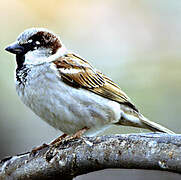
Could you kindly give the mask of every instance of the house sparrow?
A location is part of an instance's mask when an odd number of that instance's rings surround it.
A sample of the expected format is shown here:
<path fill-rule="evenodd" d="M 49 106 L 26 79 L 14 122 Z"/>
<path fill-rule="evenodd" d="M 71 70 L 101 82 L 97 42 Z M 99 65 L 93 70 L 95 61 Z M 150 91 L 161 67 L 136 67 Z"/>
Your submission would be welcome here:
<path fill-rule="evenodd" d="M 58 36 L 49 30 L 42 28 L 30 28 L 21 33 L 15 42 L 7 47 L 6 50 L 16 55 L 17 68 L 16 71 L 16 88 L 17 92 L 24 104 L 28 106 L 32 111 L 55 128 L 58 129 L 67 134 L 73 134 L 85 127 L 89 128 L 84 134 L 91 136 L 99 134 L 100 132 L 113 125 L 131 126 L 148 129 L 152 131 L 157 131 L 167 133 L 173 133 L 172 131 L 154 122 L 150 121 L 142 115 L 124 92 L 112 80 L 96 69 L 87 61 L 78 55 L 67 50 L 60 40 Z"/>

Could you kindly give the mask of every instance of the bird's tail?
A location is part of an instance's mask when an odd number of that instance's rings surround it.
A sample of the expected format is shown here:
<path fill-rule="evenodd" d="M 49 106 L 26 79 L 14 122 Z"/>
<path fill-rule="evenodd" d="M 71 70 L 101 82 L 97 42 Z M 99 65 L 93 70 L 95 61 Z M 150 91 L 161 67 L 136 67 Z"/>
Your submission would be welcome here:
<path fill-rule="evenodd" d="M 174 132 L 168 129 L 161 125 L 156 123 L 149 120 L 143 116 L 141 114 L 142 117 L 140 119 L 141 123 L 146 127 L 144 128 L 150 129 L 151 131 L 164 132 L 162 133 L 172 134 L 176 134 Z"/>
<path fill-rule="evenodd" d="M 128 115 L 123 114 L 123 115 L 118 124 L 128 126 L 132 126 L 141 128 L 148 129 L 155 132 L 161 132 L 169 134 L 175 134 L 174 132 L 168 129 L 161 125 L 151 121 L 146 118 L 141 114 L 135 114 L 138 116 Z"/>

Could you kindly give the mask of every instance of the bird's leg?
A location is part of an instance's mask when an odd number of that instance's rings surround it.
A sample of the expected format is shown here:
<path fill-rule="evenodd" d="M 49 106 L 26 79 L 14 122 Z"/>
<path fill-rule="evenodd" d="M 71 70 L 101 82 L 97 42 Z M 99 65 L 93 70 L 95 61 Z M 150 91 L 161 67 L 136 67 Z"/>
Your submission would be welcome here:
<path fill-rule="evenodd" d="M 60 144 L 62 140 L 68 141 L 68 140 L 80 138 L 89 128 L 85 127 L 81 129 L 71 136 L 69 136 L 66 134 L 64 134 L 57 138 L 52 142 L 51 141 L 50 145 L 58 144 L 56 143 Z"/>
<path fill-rule="evenodd" d="M 50 145 L 57 144 L 55 143 L 60 142 L 69 135 L 66 134 L 63 134 L 50 143 Z"/>
<path fill-rule="evenodd" d="M 49 144 L 44 144 L 38 147 L 34 148 L 31 152 L 32 154 L 36 154 L 37 152 L 37 151 L 41 150 L 46 147 L 53 146 L 51 145 L 59 146 L 62 142 L 62 140 L 66 141 L 67 143 L 67 141 L 80 138 L 89 128 L 85 127 L 81 129 L 71 136 L 69 136 L 66 134 L 64 134 L 60 136 L 53 141 Z"/>
<path fill-rule="evenodd" d="M 38 147 L 33 148 L 30 154 L 31 154 L 35 155 L 38 151 L 43 149 L 49 146 L 48 144 L 42 143 L 44 144 Z"/>
<path fill-rule="evenodd" d="M 72 139 L 80 138 L 89 128 L 85 127 L 81 129 L 71 136 Z"/>
<path fill-rule="evenodd" d="M 54 140 L 56 141 L 56 142 L 52 144 L 51 142 L 51 146 L 52 145 L 58 146 L 62 143 L 70 141 L 71 140 L 78 139 L 90 128 L 85 127 L 81 129 L 74 134 L 70 136 L 65 136 L 65 138 L 64 138 L 59 141 Z"/>
<path fill-rule="evenodd" d="M 45 144 L 45 143 L 42 145 L 38 147 L 33 148 L 31 152 L 32 154 L 36 154 L 37 152 L 37 151 L 41 150 L 46 147 L 50 147 L 48 146 L 58 143 L 56 142 L 61 142 L 64 138 L 68 136 L 67 134 L 63 134 L 57 138 L 49 144 Z"/>

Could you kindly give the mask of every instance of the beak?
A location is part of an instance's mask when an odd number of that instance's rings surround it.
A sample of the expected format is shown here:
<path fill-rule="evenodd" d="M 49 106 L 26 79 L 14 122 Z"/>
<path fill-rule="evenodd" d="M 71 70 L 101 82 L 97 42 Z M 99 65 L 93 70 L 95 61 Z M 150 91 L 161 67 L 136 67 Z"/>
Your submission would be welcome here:
<path fill-rule="evenodd" d="M 14 54 L 23 54 L 24 50 L 24 47 L 18 44 L 18 42 L 15 42 L 11 44 L 7 47 L 4 49 L 7 51 Z"/>

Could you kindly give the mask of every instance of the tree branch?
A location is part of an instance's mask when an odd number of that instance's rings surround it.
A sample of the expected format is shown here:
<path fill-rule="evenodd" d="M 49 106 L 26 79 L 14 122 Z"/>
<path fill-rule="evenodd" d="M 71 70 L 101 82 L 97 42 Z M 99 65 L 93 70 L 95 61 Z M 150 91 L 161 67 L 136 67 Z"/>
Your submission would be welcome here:
<path fill-rule="evenodd" d="M 172 171 L 179 173 L 181 173 L 181 135 L 171 135 L 160 133 L 141 133 L 139 134 L 132 134 L 108 136 L 90 137 L 82 137 L 79 139 L 63 140 L 61 144 L 57 146 L 46 147 L 39 151 L 35 154 L 31 153 L 27 153 L 4 159 L 0 163 L 0 179 L 6 179 L 10 178 L 19 179 L 50 179 L 54 178 L 71 179 L 76 176 L 91 172 L 108 168 L 125 168 L 146 169 L 150 169 Z"/>

